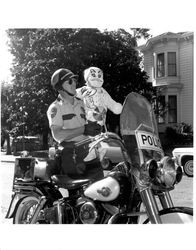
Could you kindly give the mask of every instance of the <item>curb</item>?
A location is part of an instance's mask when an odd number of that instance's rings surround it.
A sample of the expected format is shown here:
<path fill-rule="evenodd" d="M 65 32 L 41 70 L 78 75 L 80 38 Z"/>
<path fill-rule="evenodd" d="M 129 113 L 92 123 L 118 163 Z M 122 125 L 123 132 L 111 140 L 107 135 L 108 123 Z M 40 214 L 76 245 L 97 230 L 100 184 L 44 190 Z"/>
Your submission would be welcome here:
<path fill-rule="evenodd" d="M 16 160 L 17 156 L 16 157 L 12 155 L 1 155 L 0 158 L 0 162 L 5 162 L 10 163 L 8 162 L 12 163 L 15 163 L 15 158 Z"/>
<path fill-rule="evenodd" d="M 1 162 L 8 163 L 15 163 L 15 160 L 1 160 Z"/>

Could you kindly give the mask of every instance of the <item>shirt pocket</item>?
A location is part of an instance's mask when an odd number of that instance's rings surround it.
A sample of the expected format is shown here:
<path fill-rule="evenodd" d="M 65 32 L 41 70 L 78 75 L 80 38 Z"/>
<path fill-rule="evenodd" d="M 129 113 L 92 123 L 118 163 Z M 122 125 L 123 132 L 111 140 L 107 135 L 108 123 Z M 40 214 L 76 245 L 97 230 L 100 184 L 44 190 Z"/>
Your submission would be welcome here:
<path fill-rule="evenodd" d="M 62 115 L 63 125 L 64 123 L 63 127 L 66 129 L 79 127 L 80 124 L 79 123 L 77 119 L 77 115 L 73 113 L 67 113 L 69 114 L 64 114 Z"/>

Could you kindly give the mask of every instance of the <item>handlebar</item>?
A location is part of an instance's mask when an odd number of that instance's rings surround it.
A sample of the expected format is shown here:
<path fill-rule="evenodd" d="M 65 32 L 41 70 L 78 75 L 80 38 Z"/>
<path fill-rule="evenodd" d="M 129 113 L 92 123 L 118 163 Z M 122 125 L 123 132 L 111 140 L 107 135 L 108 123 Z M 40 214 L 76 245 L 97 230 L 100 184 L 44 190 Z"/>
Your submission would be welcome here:
<path fill-rule="evenodd" d="M 128 161 L 126 160 L 130 161 L 130 159 L 128 160 L 128 156 L 129 155 L 125 154 L 126 150 L 124 144 L 121 139 L 117 134 L 110 132 L 104 132 L 106 133 L 102 133 L 96 136 L 91 138 L 92 142 L 92 144 L 89 150 L 90 153 L 99 143 L 103 141 L 107 143 L 111 142 L 112 141 L 116 143 L 116 145 L 118 145 L 121 149 L 122 154 L 124 161 Z"/>

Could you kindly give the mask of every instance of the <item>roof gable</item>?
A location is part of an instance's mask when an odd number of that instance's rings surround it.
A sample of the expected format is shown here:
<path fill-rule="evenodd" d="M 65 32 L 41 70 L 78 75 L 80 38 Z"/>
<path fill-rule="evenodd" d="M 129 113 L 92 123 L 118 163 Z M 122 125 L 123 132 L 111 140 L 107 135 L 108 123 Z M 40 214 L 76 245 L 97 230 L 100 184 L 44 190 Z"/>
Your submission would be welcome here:
<path fill-rule="evenodd" d="M 138 47 L 138 50 L 143 51 L 147 49 L 151 49 L 149 48 L 154 45 L 156 43 L 157 43 L 161 42 L 165 40 L 176 39 L 180 40 L 181 39 L 193 36 L 193 32 L 180 32 L 176 33 L 170 32 L 166 32 L 164 33 L 159 35 L 151 38 L 146 42 L 147 43 Z"/>

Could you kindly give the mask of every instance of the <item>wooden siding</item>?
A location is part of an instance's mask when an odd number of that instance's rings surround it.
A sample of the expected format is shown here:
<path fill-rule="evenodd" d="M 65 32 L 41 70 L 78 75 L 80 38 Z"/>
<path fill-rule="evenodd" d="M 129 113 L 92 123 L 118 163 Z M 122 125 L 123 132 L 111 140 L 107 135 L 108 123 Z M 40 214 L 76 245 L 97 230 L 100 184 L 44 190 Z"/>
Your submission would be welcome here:
<path fill-rule="evenodd" d="M 182 90 L 181 91 L 181 122 L 185 122 L 190 124 L 193 125 L 193 41 L 182 41 L 179 47 L 179 64 L 180 78 L 180 82 L 183 86 Z"/>
<path fill-rule="evenodd" d="M 153 81 L 153 77 L 152 79 L 153 75 L 152 73 L 153 67 L 153 54 L 150 50 L 149 52 L 145 53 L 144 58 L 144 69 L 147 73 L 147 74 L 149 77 L 148 81 L 151 82 Z"/>
<path fill-rule="evenodd" d="M 170 36 L 167 36 L 167 39 L 159 40 L 155 38 L 153 43 L 147 47 L 141 50 L 144 55 L 144 69 L 147 73 L 149 77 L 148 81 L 153 83 L 153 86 L 158 86 L 167 85 L 167 90 L 165 94 L 168 95 L 172 93 L 177 95 L 178 99 L 178 123 L 183 122 L 193 125 L 193 36 L 191 37 L 184 34 L 182 38 L 179 34 L 179 39 L 170 39 Z M 164 53 L 169 52 L 176 52 L 177 58 L 177 77 L 168 77 L 166 71 L 166 76 L 162 78 L 158 78 L 154 79 L 154 58 L 153 54 Z M 170 124 L 165 124 L 166 127 Z M 164 55 L 167 57 L 167 54 Z"/>

